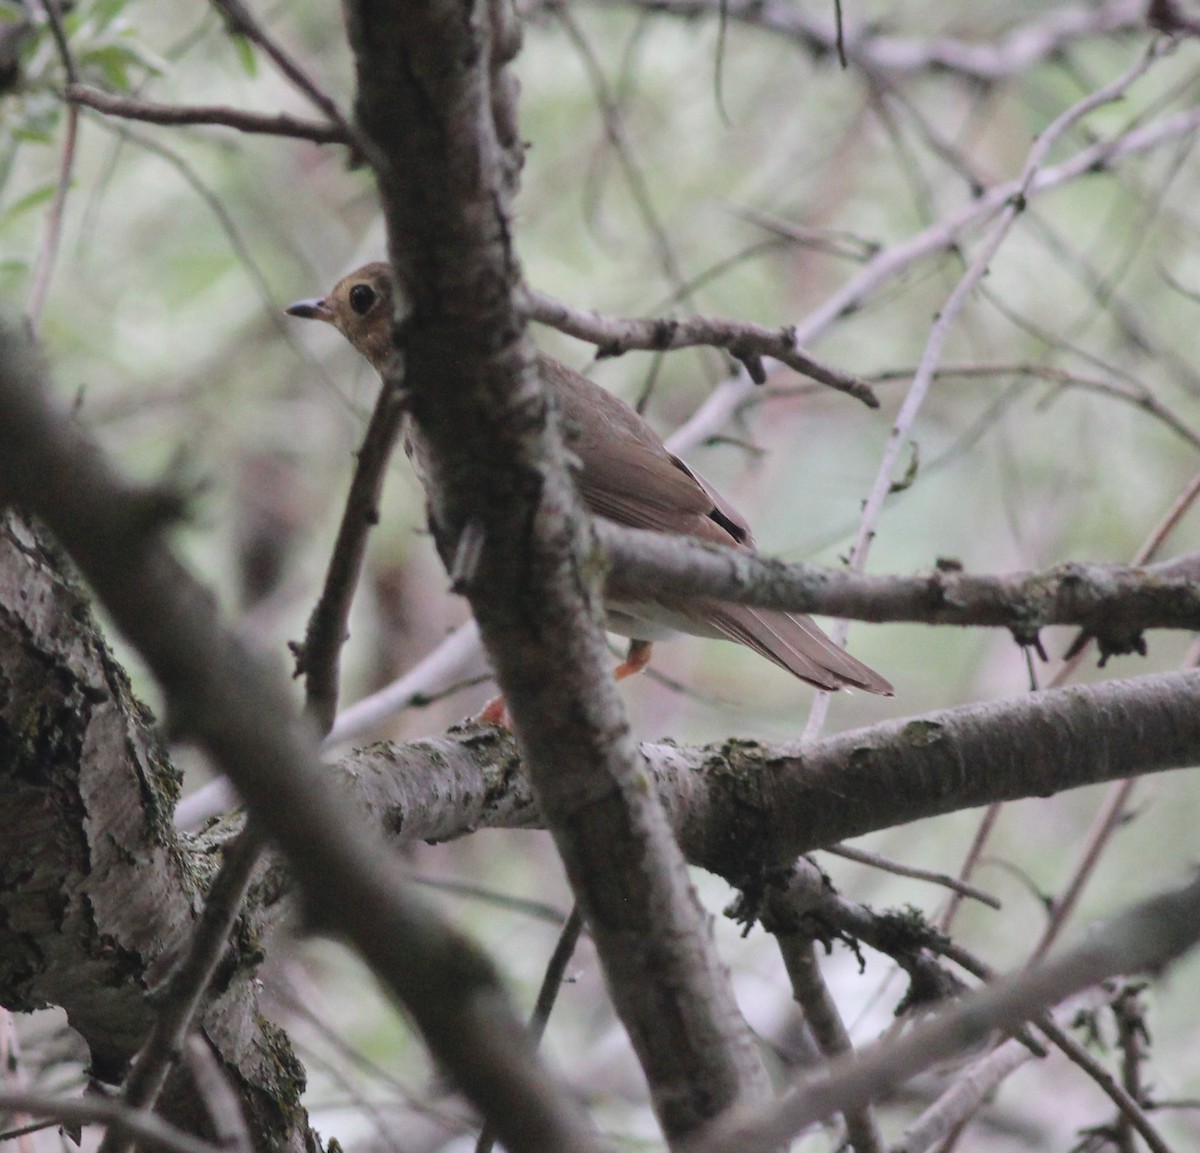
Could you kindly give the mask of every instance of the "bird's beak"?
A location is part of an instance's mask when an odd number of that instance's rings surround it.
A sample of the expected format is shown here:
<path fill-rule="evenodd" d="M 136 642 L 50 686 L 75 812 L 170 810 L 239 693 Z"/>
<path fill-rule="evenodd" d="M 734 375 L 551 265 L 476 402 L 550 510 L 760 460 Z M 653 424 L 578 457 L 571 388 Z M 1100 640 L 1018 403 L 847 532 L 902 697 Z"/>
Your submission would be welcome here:
<path fill-rule="evenodd" d="M 307 319 L 316 319 L 331 323 L 333 322 L 333 313 L 324 298 L 315 298 L 295 302 L 286 308 L 285 312 L 289 315 Z"/>

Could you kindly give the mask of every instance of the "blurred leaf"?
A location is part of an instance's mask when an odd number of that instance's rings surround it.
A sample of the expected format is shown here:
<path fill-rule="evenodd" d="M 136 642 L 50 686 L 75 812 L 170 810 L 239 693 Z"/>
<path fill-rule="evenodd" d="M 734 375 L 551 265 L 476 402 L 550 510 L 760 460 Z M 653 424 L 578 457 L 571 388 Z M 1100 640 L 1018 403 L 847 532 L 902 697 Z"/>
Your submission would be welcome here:
<path fill-rule="evenodd" d="M 53 197 L 55 185 L 51 183 L 38 188 L 17 200 L 4 214 L 3 221 L 6 225 L 18 217 L 36 207 L 47 202 Z"/>
<path fill-rule="evenodd" d="M 91 72 L 97 72 L 108 86 L 119 91 L 131 91 L 135 86 L 135 78 L 130 72 L 137 73 L 136 80 L 142 79 L 147 75 L 161 75 L 165 69 L 163 63 L 146 52 L 132 39 L 113 39 L 90 46 L 77 56 L 80 69 L 85 75 Z"/>
<path fill-rule="evenodd" d="M 247 75 L 252 78 L 257 77 L 257 60 L 253 47 L 245 37 L 236 35 L 231 37 L 238 58 Z"/>
<path fill-rule="evenodd" d="M 52 93 L 43 91 L 29 93 L 16 107 L 16 113 L 9 127 L 14 140 L 46 144 L 53 143 L 55 131 L 62 113 L 62 104 Z"/>
<path fill-rule="evenodd" d="M 96 0 L 96 2 L 88 6 L 86 10 L 88 14 L 95 22 L 98 28 L 102 29 L 106 28 L 123 13 L 130 0 Z"/>

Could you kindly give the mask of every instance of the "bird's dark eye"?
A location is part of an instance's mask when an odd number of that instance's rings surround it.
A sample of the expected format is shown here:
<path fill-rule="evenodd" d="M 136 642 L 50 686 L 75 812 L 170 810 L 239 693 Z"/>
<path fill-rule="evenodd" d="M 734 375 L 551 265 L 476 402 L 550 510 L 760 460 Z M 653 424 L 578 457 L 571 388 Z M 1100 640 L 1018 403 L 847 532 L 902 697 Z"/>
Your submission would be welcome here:
<path fill-rule="evenodd" d="M 366 314 L 378 299 L 377 294 L 369 285 L 361 283 L 353 286 L 349 294 L 349 303 L 354 312 L 361 316 Z"/>

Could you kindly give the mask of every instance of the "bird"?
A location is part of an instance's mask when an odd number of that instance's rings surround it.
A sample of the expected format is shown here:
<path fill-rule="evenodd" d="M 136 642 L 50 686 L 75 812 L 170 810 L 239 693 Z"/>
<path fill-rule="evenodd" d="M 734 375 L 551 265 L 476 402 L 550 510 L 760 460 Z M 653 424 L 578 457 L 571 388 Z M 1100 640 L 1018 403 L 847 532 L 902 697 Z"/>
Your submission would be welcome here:
<path fill-rule="evenodd" d="M 538 354 L 536 363 L 543 384 L 556 405 L 568 446 L 580 464 L 573 471 L 578 493 L 591 514 L 621 525 L 688 537 L 745 552 L 758 551 L 749 524 L 724 496 L 666 447 L 662 439 L 632 407 L 591 380 L 547 355 Z M 828 692 L 847 687 L 885 696 L 894 695 L 891 683 L 827 637 L 809 616 L 695 596 L 673 597 L 666 591 L 653 601 L 604 601 L 607 628 L 631 640 L 626 658 L 613 672 L 618 680 L 641 671 L 650 660 L 653 642 L 678 633 L 730 640 L 746 646 L 803 681 Z M 382 376 L 395 353 L 396 305 L 405 301 L 389 263 L 371 262 L 345 276 L 323 297 L 296 301 L 285 310 L 291 316 L 322 321 L 335 327 Z M 420 476 L 421 440 L 419 428 L 409 419 L 404 433 L 406 449 Z M 481 716 L 492 721 L 504 718 L 502 702 L 492 702 Z"/>

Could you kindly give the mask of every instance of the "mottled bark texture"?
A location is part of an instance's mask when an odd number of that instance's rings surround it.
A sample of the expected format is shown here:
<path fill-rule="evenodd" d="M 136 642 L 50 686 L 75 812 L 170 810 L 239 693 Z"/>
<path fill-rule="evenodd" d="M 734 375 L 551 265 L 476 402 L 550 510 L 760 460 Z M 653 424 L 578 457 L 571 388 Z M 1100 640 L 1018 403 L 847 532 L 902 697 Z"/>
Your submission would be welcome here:
<path fill-rule="evenodd" d="M 1047 795 L 1082 786 L 1200 764 L 1200 670 L 1151 675 L 958 707 L 842 733 L 809 745 L 730 740 L 704 747 L 645 744 L 641 749 L 687 860 L 740 884 L 792 862 L 798 855 L 898 824 L 999 802 Z M 402 840 L 446 839 L 479 828 L 535 828 L 542 820 L 509 735 L 471 727 L 403 745 L 377 744 L 344 757 L 338 767 L 388 832 Z"/>
<path fill-rule="evenodd" d="M 92 1072 L 104 1081 L 117 1083 L 148 1032 L 154 1011 L 151 996 L 186 946 L 197 909 L 215 867 L 214 843 L 178 836 L 171 823 L 180 779 L 161 745 L 152 716 L 138 701 L 91 619 L 88 597 L 69 574 L 65 560 L 32 525 L 10 511 L 0 513 L 0 965 L 0 1003 L 16 1012 L 60 1005 L 90 1050 Z M 305 1151 L 317 1145 L 299 1101 L 304 1075 L 285 1035 L 265 1020 L 259 1009 L 253 976 L 261 951 L 253 916 L 242 921 L 199 1023 L 240 1101 L 258 1148 Z M 170 1120 L 201 1133 L 209 1132 L 206 1114 L 186 1073 L 175 1073 L 163 1098 L 163 1112 Z"/>

